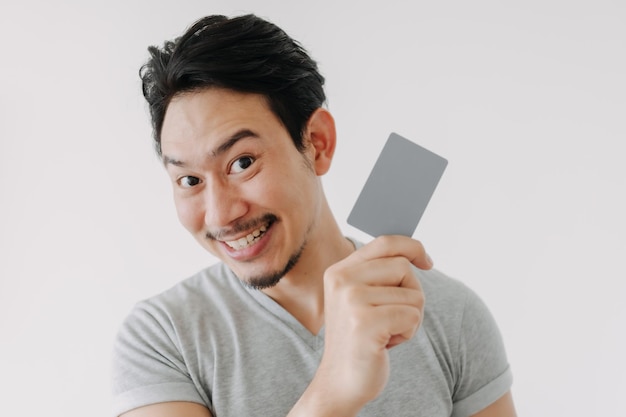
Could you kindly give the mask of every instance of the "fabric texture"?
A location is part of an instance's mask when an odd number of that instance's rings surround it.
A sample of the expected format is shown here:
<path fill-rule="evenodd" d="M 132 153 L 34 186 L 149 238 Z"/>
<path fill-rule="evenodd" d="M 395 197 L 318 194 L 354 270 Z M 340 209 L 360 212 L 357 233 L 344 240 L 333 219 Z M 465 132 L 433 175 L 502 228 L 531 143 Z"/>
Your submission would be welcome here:
<path fill-rule="evenodd" d="M 248 288 L 221 262 L 202 271 L 161 294 L 137 304 L 122 325 L 115 342 L 113 357 L 113 417 L 140 406 L 169 401 L 190 401 L 206 405 L 214 417 L 286 416 L 312 379 L 321 359 L 324 345 L 324 331 L 313 335 L 285 310 L 262 292 Z M 390 350 L 391 375 L 386 388 L 378 398 L 367 405 L 358 416 L 465 417 L 480 411 L 507 392 L 512 384 L 512 377 L 499 331 L 484 303 L 466 286 L 436 270 L 424 271 L 415 269 L 426 297 L 423 323 L 414 338 Z"/>

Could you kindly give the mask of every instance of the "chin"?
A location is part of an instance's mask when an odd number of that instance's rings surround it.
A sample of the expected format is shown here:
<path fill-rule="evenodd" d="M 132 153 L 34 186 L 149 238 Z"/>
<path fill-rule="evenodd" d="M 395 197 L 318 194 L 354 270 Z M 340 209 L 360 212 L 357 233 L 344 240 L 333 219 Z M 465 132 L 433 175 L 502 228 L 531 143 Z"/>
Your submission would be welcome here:
<path fill-rule="evenodd" d="M 244 277 L 233 270 L 233 271 L 247 287 L 259 290 L 271 288 L 277 285 L 280 281 L 297 263 L 303 251 L 305 245 L 302 245 L 296 253 L 292 255 L 283 267 L 273 271 L 268 271 L 258 274 L 252 274 L 248 277 Z"/>
<path fill-rule="evenodd" d="M 250 288 L 257 290 L 262 290 L 266 289 L 271 288 L 277 285 L 283 277 L 285 275 L 266 275 L 268 276 L 255 277 L 243 280 L 242 281 L 244 285 Z"/>

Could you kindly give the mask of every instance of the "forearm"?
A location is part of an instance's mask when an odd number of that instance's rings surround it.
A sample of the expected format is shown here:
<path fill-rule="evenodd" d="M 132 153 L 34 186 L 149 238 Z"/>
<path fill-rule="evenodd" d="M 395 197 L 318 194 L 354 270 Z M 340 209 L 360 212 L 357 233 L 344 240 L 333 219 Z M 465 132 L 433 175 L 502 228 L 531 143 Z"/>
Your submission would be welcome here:
<path fill-rule="evenodd" d="M 413 265 L 428 268 L 432 265 L 425 261 L 425 253 L 420 243 L 402 236 L 380 238 L 358 250 L 347 258 L 328 268 L 324 276 L 325 342 L 324 355 L 315 376 L 287 417 L 314 416 L 355 417 L 365 405 L 377 397 L 383 390 L 389 378 L 389 349 L 412 338 L 419 327 L 423 313 L 424 298 L 421 286 L 413 272 Z"/>
<path fill-rule="evenodd" d="M 340 397 L 339 393 L 333 388 L 333 384 L 325 377 L 319 371 L 306 390 L 289 413 L 287 417 L 356 417 L 363 405 L 353 404 Z"/>

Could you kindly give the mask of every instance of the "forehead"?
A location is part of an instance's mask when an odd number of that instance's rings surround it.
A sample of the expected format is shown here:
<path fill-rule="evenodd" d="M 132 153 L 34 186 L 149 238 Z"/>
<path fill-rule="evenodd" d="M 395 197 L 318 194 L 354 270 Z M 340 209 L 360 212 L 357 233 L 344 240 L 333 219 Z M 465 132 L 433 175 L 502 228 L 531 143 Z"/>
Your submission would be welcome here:
<path fill-rule="evenodd" d="M 206 89 L 201 91 L 186 93 L 174 97 L 168 106 L 161 131 L 161 145 L 164 154 L 178 147 L 195 142 L 201 142 L 206 144 L 215 143 L 243 128 L 264 134 L 268 134 L 277 129 L 285 130 L 280 121 L 270 109 L 266 99 L 262 95 L 235 92 L 230 90 L 218 89 Z"/>

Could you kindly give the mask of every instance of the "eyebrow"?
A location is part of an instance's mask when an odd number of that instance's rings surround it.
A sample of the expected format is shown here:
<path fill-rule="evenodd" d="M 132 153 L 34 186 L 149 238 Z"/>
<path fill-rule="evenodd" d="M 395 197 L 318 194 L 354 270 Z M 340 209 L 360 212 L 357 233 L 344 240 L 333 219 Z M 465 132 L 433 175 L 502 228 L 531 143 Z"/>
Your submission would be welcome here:
<path fill-rule="evenodd" d="M 210 152 L 210 157 L 215 158 L 226 152 L 234 146 L 238 142 L 243 139 L 248 138 L 259 138 L 258 134 L 249 129 L 244 128 L 236 132 L 223 141 L 219 146 Z M 183 161 L 170 157 L 166 155 L 163 155 L 163 162 L 164 166 L 171 165 L 179 167 L 185 167 L 187 164 Z"/>

